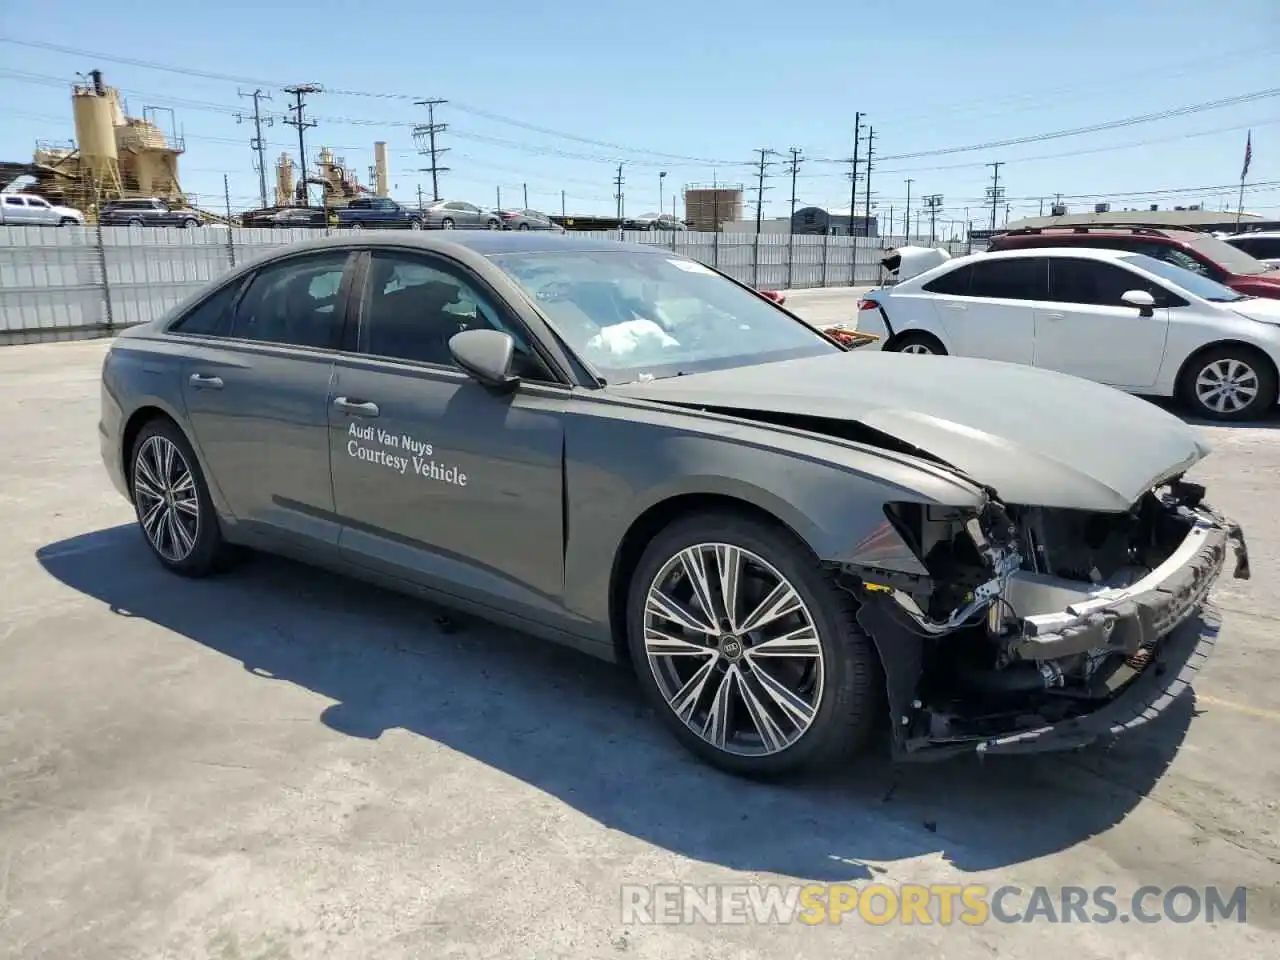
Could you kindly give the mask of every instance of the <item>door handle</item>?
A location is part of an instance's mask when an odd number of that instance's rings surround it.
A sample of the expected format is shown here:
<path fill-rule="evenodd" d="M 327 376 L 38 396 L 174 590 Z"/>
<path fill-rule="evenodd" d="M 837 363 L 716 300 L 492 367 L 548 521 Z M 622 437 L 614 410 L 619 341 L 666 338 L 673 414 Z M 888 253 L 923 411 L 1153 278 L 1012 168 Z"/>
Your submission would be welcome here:
<path fill-rule="evenodd" d="M 957 303 L 948 303 L 947 305 L 949 309 L 956 311 L 964 311 L 967 309 L 966 305 Z"/>
<path fill-rule="evenodd" d="M 220 377 L 194 373 L 189 378 L 189 383 L 193 386 L 199 388 L 221 389 L 224 385 L 223 381 Z"/>
<path fill-rule="evenodd" d="M 371 402 L 352 400 L 346 397 L 337 397 L 334 402 L 335 407 L 349 414 L 364 417 L 377 417 L 380 411 L 377 405 Z"/>
<path fill-rule="evenodd" d="M 1044 314 L 1045 317 L 1052 320 L 1061 320 L 1065 319 L 1065 314 L 1056 312 L 1049 312 Z"/>

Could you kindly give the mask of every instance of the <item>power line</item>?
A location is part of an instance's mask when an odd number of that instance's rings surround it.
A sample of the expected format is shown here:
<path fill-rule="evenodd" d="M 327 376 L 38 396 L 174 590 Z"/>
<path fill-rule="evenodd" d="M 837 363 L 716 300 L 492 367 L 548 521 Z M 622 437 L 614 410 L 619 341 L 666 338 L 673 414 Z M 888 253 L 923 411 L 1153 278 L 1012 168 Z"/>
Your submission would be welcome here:
<path fill-rule="evenodd" d="M 428 123 L 415 125 L 413 129 L 413 137 L 419 146 L 418 154 L 430 156 L 430 167 L 420 168 L 420 172 L 430 172 L 431 176 L 433 201 L 440 201 L 438 174 L 442 172 L 448 172 L 450 168 L 439 166 L 439 157 L 450 148 L 438 147 L 437 135 L 447 130 L 449 125 L 435 122 L 434 111 L 436 106 L 447 103 L 447 100 L 435 98 L 415 101 L 415 105 L 427 107 L 428 113 Z M 423 147 L 424 139 L 427 145 Z"/>
<path fill-rule="evenodd" d="M 267 208 L 266 165 L 265 156 L 266 144 L 262 137 L 262 127 L 264 123 L 269 126 L 274 125 L 274 118 L 269 116 L 264 118 L 261 113 L 260 106 L 260 101 L 272 99 L 269 94 L 264 93 L 259 87 L 250 94 L 237 91 L 240 97 L 252 97 L 253 103 L 253 118 L 255 134 L 250 141 L 251 148 L 256 154 L 256 162 L 259 179 L 261 208 Z M 239 125 L 245 118 L 237 112 L 236 119 Z"/>

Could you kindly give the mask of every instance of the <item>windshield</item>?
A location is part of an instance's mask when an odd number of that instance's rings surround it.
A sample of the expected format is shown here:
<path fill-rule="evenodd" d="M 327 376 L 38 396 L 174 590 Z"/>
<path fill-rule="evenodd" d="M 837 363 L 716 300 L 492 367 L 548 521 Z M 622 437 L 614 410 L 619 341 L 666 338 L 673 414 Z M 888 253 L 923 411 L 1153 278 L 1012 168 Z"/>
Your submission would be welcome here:
<path fill-rule="evenodd" d="M 1213 302 L 1231 302 L 1247 299 L 1247 297 L 1202 275 L 1170 263 L 1141 254 L 1130 254 L 1119 259 L 1170 282 L 1195 296 Z"/>
<path fill-rule="evenodd" d="M 558 334 L 580 358 L 609 383 L 632 382 L 838 352 L 842 350 L 811 327 L 771 303 L 693 260 L 641 251 L 618 250 L 503 254 L 490 257 L 537 303 Z"/>
<path fill-rule="evenodd" d="M 1233 274 L 1242 275 L 1253 275 L 1268 272 L 1271 268 L 1242 250 L 1218 238 L 1208 235 L 1201 235 L 1190 241 L 1188 245 Z"/>

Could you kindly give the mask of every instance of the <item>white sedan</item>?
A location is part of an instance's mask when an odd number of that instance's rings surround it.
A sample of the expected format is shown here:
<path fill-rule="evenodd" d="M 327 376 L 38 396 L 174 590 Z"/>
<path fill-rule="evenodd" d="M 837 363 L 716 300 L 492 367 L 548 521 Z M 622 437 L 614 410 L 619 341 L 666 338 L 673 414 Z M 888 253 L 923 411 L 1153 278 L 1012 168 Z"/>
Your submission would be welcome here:
<path fill-rule="evenodd" d="M 1205 418 L 1242 421 L 1266 414 L 1277 402 L 1277 369 L 1280 365 L 1280 300 L 1247 297 L 1202 276 L 1148 256 L 1123 251 L 1081 248 L 1039 248 L 961 256 L 889 287 L 869 292 L 860 300 L 857 330 L 879 336 L 882 349 L 913 354 L 950 354 L 1027 364 L 1098 381 L 1140 395 L 1178 397 Z"/>

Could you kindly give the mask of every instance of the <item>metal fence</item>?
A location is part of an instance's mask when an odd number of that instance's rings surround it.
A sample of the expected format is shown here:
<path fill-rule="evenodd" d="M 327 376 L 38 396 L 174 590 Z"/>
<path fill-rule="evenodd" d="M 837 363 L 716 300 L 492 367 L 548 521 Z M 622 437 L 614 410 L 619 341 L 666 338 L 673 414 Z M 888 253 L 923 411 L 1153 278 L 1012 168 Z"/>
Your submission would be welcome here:
<path fill-rule="evenodd" d="M 197 230 L 77 227 L 53 229 L 0 226 L 0 344 L 97 337 L 153 318 L 231 268 L 268 250 L 318 235 L 313 230 L 233 229 L 207 227 Z M 765 290 L 876 284 L 880 279 L 879 261 L 885 249 L 906 244 L 906 238 L 675 232 L 611 232 L 578 234 L 662 246 L 717 268 L 743 282 Z M 956 255 L 968 251 L 966 243 L 940 244 Z M 927 238 L 912 238 L 912 243 L 928 243 Z"/>

